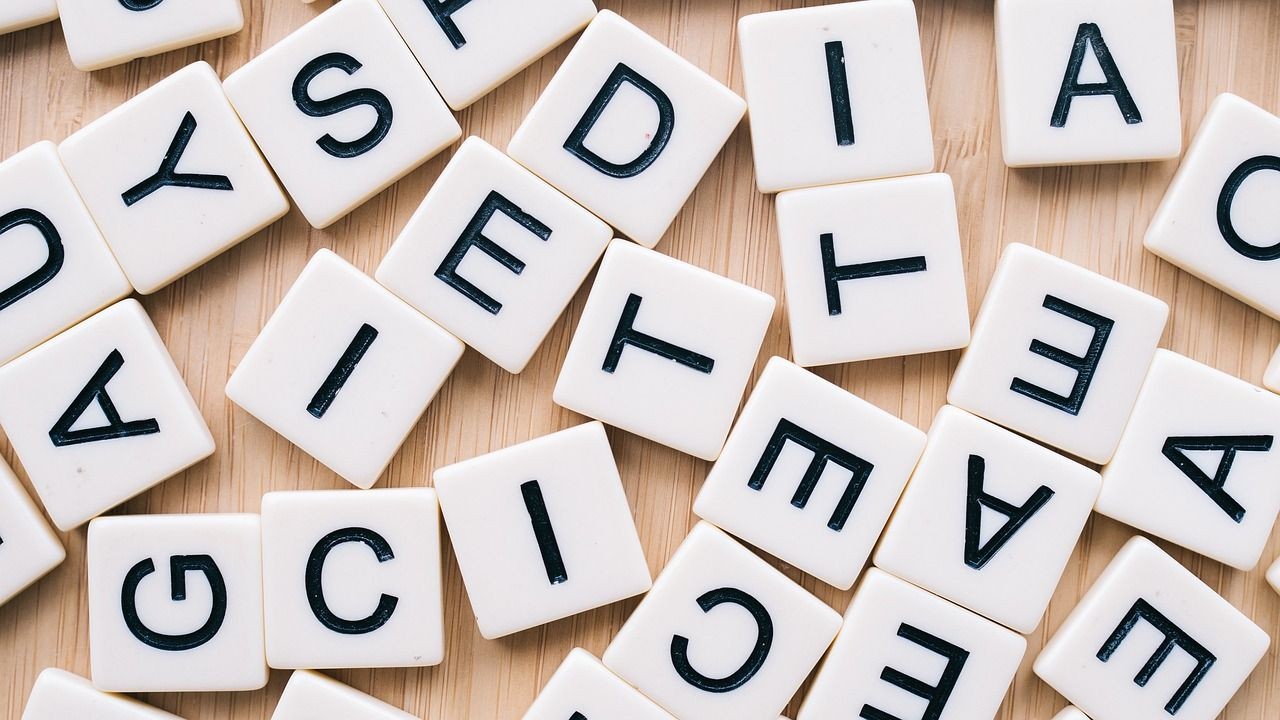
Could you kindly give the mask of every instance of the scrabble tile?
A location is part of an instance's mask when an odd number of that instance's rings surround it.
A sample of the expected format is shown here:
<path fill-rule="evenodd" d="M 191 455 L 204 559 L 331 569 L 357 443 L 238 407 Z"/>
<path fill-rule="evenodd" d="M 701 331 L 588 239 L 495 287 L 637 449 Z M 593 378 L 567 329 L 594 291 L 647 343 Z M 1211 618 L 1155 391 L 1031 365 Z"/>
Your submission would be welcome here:
<path fill-rule="evenodd" d="M 1214 101 L 1146 233 L 1144 244 L 1148 250 L 1271 316 L 1280 319 L 1280 243 L 1276 245 L 1273 231 L 1274 205 L 1271 199 L 1280 191 L 1280 161 L 1275 156 L 1280 150 L 1280 118 L 1237 96 L 1223 93 Z"/>
<path fill-rule="evenodd" d="M 1085 714 L 1078 709 L 1072 706 L 1069 706 L 1054 716 L 1053 720 L 1090 720 Z"/>
<path fill-rule="evenodd" d="M 268 665 L 279 669 L 318 668 L 412 667 L 438 664 L 443 658 L 443 629 L 439 513 L 435 491 L 426 487 L 371 490 L 268 492 L 262 499 L 263 547 L 263 584 Z"/>
<path fill-rule="evenodd" d="M 1280 348 L 1278 348 L 1267 368 L 1264 377 L 1264 386 L 1273 392 L 1280 393 Z"/>
<path fill-rule="evenodd" d="M 1010 167 L 1156 160 L 1175 157 L 1181 152 L 1181 124 L 1173 0 L 1133 0 L 1121 3 L 1105 0 L 996 0 L 995 9 L 997 75 L 1004 160 Z"/>
<path fill-rule="evenodd" d="M 1027 635 L 1035 630 L 1057 586 L 1099 492 L 1100 480 L 1098 473 L 1022 437 L 948 405 L 935 417 L 925 451 L 876 551 L 875 565 L 890 573 Z"/>
<path fill-rule="evenodd" d="M 1053 636 L 1033 664 L 1036 674 L 1094 720 L 1127 720 L 1174 717 L 1184 720 L 1209 720 L 1216 718 L 1266 652 L 1269 642 L 1267 634 L 1191 573 L 1145 538 L 1135 537 L 1126 544 Z"/>
<path fill-rule="evenodd" d="M 758 354 L 775 305 L 774 298 L 762 292 L 631 243 L 616 239 L 605 253 L 552 396 L 559 405 L 703 459 L 713 460 L 719 455 Z"/>
<path fill-rule="evenodd" d="M 80 70 L 91 71 L 162 53 L 236 33 L 244 26 L 241 0 L 119 0 L 112 2 L 97 0 L 56 0 L 68 51 L 75 66 Z"/>
<path fill-rule="evenodd" d="M 258 145 L 306 219 L 318 229 L 330 225 L 454 142 L 461 134 L 460 127 L 376 0 L 343 0 L 232 73 L 225 81 L 225 90 Z"/>
<path fill-rule="evenodd" d="M 844 616 L 844 623 L 797 715 L 797 720 L 855 716 L 869 720 L 922 717 L 956 720 L 987 720 L 995 716 L 1025 652 L 1026 640 L 1017 634 L 889 574 L 874 568 L 868 570 Z"/>
<path fill-rule="evenodd" d="M 0 369 L 0 423 L 55 526 L 66 532 L 213 454 L 213 438 L 183 379 L 142 306 L 136 300 L 125 300 L 103 311 Z"/>
<path fill-rule="evenodd" d="M 607 718 L 614 720 L 675 720 L 672 716 L 611 672 L 598 660 L 586 650 L 578 648 L 572 650 L 544 687 L 533 704 L 523 716 L 523 720 L 553 720 Z"/>
<path fill-rule="evenodd" d="M 415 716 L 324 675 L 300 669 L 291 675 L 272 716 L 272 720 L 416 720 Z"/>
<path fill-rule="evenodd" d="M 747 15 L 738 21 L 738 37 L 758 188 L 765 193 L 794 188 L 928 172 L 934 168 L 934 152 L 915 4 L 910 0 L 871 0 Z"/>
<path fill-rule="evenodd" d="M 694 505 L 694 512 L 704 519 L 796 567 L 844 590 L 854 585 L 925 445 L 925 433 L 837 386 L 777 356 L 768 362 L 727 442 L 724 451 L 710 471 Z"/>
<path fill-rule="evenodd" d="M 972 342 L 960 361 L 948 392 L 949 403 L 1091 462 L 1105 463 L 1112 457 L 1168 318 L 1168 306 L 1162 301 L 1031 247 L 1014 243 L 1005 250 L 974 325 Z"/>
<path fill-rule="evenodd" d="M 813 366 L 957 349 L 969 344 L 970 322 L 953 184 L 945 173 L 920 176 L 789 191 L 777 197 L 777 220 L 793 352 L 797 364 Z"/>
<path fill-rule="evenodd" d="M 74 718 L 97 720 L 176 720 L 177 716 L 144 704 L 128 696 L 101 692 L 93 687 L 89 680 L 57 668 L 46 668 L 36 678 L 21 720 L 67 720 Z"/>
<path fill-rule="evenodd" d="M 1280 432 L 1280 397 L 1219 371 L 1163 349 L 1157 353 L 1114 458 L 1103 470 L 1103 484 L 1096 508 L 1098 512 L 1247 572 L 1257 566 L 1280 510 L 1280 447 L 1275 441 Z"/>
<path fill-rule="evenodd" d="M 90 659 L 94 686 L 101 690 L 120 692 L 179 692 L 253 690 L 263 687 L 268 679 L 263 640 L 261 524 L 257 514 L 211 514 L 118 516 L 95 519 L 89 526 L 87 549 Z"/>
<path fill-rule="evenodd" d="M 677 550 L 653 587 L 609 645 L 604 655 L 604 665 L 679 718 L 737 718 L 741 720 L 774 720 L 829 646 L 840 625 L 839 614 L 720 531 L 705 522 L 697 524 Z"/>
<path fill-rule="evenodd" d="M 10 0 L 0 7 L 0 34 L 11 32 L 42 24 L 58 18 L 58 11 L 56 0 Z"/>
<path fill-rule="evenodd" d="M 454 110 L 461 110 L 485 95 L 582 29 L 597 14 L 593 0 L 547 0 L 531 4 L 522 0 L 490 0 L 473 4 L 468 0 L 452 2 L 413 0 L 380 0 L 383 7 L 443 97 Z"/>
<path fill-rule="evenodd" d="M 143 294 L 154 292 L 282 217 L 289 210 L 289 203 L 224 94 L 218 76 L 207 62 L 197 62 L 174 74 L 81 129 L 62 143 L 58 149 L 76 186 L 133 285 Z"/>
<path fill-rule="evenodd" d="M 0 164 L 0 236 L 0 304 L 0 365 L 108 305 L 130 294 L 131 288 L 62 165 L 55 144 L 46 141 L 34 144 Z"/>
<path fill-rule="evenodd" d="M 745 102 L 722 84 L 615 13 L 604 10 L 591 22 L 509 143 L 508 154 L 633 240 L 649 248 L 657 244 L 745 113 Z"/>
<path fill-rule="evenodd" d="M 1280 557 L 1276 561 L 1271 567 L 1267 573 L 1266 578 L 1271 586 L 1275 589 L 1277 593 L 1280 593 Z"/>
<path fill-rule="evenodd" d="M 50 528 L 17 478 L 0 458 L 0 606 L 63 562 L 66 554 L 61 542 Z"/>
<path fill-rule="evenodd" d="M 601 423 L 584 424 L 436 470 L 433 477 L 451 540 L 481 635 L 491 640 L 643 593 L 650 588 L 651 578 L 609 443 Z"/>
<path fill-rule="evenodd" d="M 368 488 L 376 482 L 463 353 L 463 344 L 331 251 L 321 250 L 313 257 L 232 374 L 225 394 L 236 404 L 357 487 Z"/>
<path fill-rule="evenodd" d="M 376 277 L 379 282 L 509 372 L 521 372 L 612 239 L 611 228 L 478 137 L 471 137 L 462 144 L 379 266 Z"/>

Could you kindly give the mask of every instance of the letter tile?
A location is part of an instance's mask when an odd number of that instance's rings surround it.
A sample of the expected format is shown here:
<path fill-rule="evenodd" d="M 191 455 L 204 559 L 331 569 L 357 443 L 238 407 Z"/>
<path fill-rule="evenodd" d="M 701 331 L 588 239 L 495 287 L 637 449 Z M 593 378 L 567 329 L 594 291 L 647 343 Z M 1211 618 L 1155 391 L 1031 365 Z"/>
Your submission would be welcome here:
<path fill-rule="evenodd" d="M 60 540 L 46 522 L 9 467 L 0 458 L 0 606 L 5 603 L 63 562 L 66 554 Z"/>
<path fill-rule="evenodd" d="M 945 173 L 789 191 L 777 197 L 777 219 L 793 351 L 796 362 L 805 367 L 956 349 L 967 345 L 970 338 L 970 322 L 953 184 Z"/>
<path fill-rule="evenodd" d="M 915 5 L 911 0 L 868 0 L 754 14 L 738 20 L 739 50 L 749 111 L 757 184 L 761 192 L 928 172 L 934 168 L 934 151 Z"/>
<path fill-rule="evenodd" d="M 884 570 L 1026 635 L 1035 630 L 1055 590 L 1092 509 L 1101 482 L 1098 473 L 1022 437 L 948 405 L 936 415 L 924 453 L 877 549 L 874 564 Z"/>
<path fill-rule="evenodd" d="M 1145 538 L 1135 537 L 1126 544 L 1049 641 L 1034 663 L 1034 673 L 1094 720 L 1130 720 L 1174 717 L 1180 720 L 1210 720 L 1216 718 L 1266 652 L 1270 641 L 1266 633 L 1181 565 Z"/>
<path fill-rule="evenodd" d="M 1233 94 L 1222 94 L 1214 101 L 1146 233 L 1144 244 L 1148 250 L 1271 316 L 1280 319 L 1280 245 L 1273 234 L 1274 199 L 1280 186 L 1280 118 Z"/>
<path fill-rule="evenodd" d="M 451 541 L 481 634 L 491 640 L 636 595 L 650 589 L 651 578 L 604 427 L 597 422 L 584 424 L 436 470 L 434 480 Z"/>
<path fill-rule="evenodd" d="M 1280 348 L 1278 348 L 1267 368 L 1264 377 L 1264 386 L 1273 392 L 1280 393 Z"/>
<path fill-rule="evenodd" d="M 239 115 L 303 215 L 315 228 L 327 227 L 451 144 L 462 134 L 458 124 L 376 0 L 343 0 L 232 73 L 225 81 L 225 89 Z"/>
<path fill-rule="evenodd" d="M 373 486 L 462 355 L 462 343 L 331 251 L 321 250 L 312 258 L 229 379 L 225 393 L 236 404 L 357 487 L 366 488 Z"/>
<path fill-rule="evenodd" d="M 1181 120 L 1173 0 L 997 0 L 995 6 L 997 75 L 1004 160 L 1011 167 L 1156 160 L 1175 157 L 1181 152 Z"/>
<path fill-rule="evenodd" d="M 668 563 L 652 588 L 604 653 L 604 665 L 679 718 L 735 718 L 739 720 L 775 720 L 835 637 L 840 625 L 839 614 L 717 528 L 705 522 L 696 525 Z"/>
<path fill-rule="evenodd" d="M 0 422 L 51 519 L 60 530 L 68 531 L 213 454 L 214 441 L 183 379 L 142 306 L 132 299 L 115 304 L 0 369 Z"/>
<path fill-rule="evenodd" d="M 1272 565 L 1266 575 L 1266 578 L 1271 586 L 1275 589 L 1277 593 L 1280 593 L 1280 558 L 1277 558 L 1276 562 Z"/>
<path fill-rule="evenodd" d="M 71 177 L 129 279 L 141 294 L 153 293 L 285 215 L 290 205 L 230 104 L 212 67 L 199 61 L 174 74 L 81 129 L 62 143 L 58 149 Z"/>
<path fill-rule="evenodd" d="M 510 155 L 631 239 L 649 248 L 657 244 L 745 113 L 745 102 L 728 88 L 612 11 L 601 11 L 589 25 L 507 146 Z"/>
<path fill-rule="evenodd" d="M 418 720 L 413 715 L 322 674 L 299 669 L 292 673 L 272 716 L 272 720 Z"/>
<path fill-rule="evenodd" d="M 766 293 L 622 240 L 614 240 L 605 253 L 552 395 L 557 404 L 697 457 L 712 461 L 719 455 L 757 357 L 776 302 Z"/>
<path fill-rule="evenodd" d="M 1054 716 L 1053 720 L 1091 720 L 1082 712 L 1073 706 L 1069 706 Z"/>
<path fill-rule="evenodd" d="M 534 4 L 523 0 L 485 0 L 472 4 L 472 0 L 381 0 L 383 7 L 443 97 L 454 110 L 464 109 L 581 30 L 597 14 L 593 0 L 542 0 Z"/>
<path fill-rule="evenodd" d="M 128 696 L 102 692 L 94 688 L 89 680 L 57 668 L 47 668 L 38 675 L 29 697 L 21 720 L 180 720 L 176 716 L 140 702 Z"/>
<path fill-rule="evenodd" d="M 710 471 L 693 507 L 696 514 L 721 528 L 832 585 L 846 590 L 854 584 L 884 527 L 924 447 L 925 434 L 909 424 L 784 359 L 775 357 L 768 362 L 741 414 L 720 457 Z"/>
<path fill-rule="evenodd" d="M 198 514 L 184 515 L 113 516 L 95 519 L 89 526 L 87 551 L 90 654 L 93 686 L 110 692 L 180 692 L 254 690 L 264 686 L 268 678 L 263 639 L 261 524 L 257 514 Z"/>
<path fill-rule="evenodd" d="M 132 292 L 131 287 L 62 164 L 54 144 L 46 141 L 34 144 L 0 164 L 0 265 L 6 268 L 0 281 L 0 365 Z"/>
<path fill-rule="evenodd" d="M 42 24 L 58 18 L 58 10 L 56 0 L 7 0 L 0 8 L 0 34 L 16 31 Z"/>
<path fill-rule="evenodd" d="M 91 71 L 162 53 L 236 33 L 243 27 L 244 22 L 240 0 L 56 0 L 68 51 L 75 66 L 80 70 Z"/>
<path fill-rule="evenodd" d="M 522 720 L 675 720 L 671 715 L 615 675 L 585 649 L 573 649 L 544 687 L 535 701 L 524 715 Z"/>
<path fill-rule="evenodd" d="M 435 491 L 428 488 L 398 488 L 359 492 L 354 490 L 269 492 L 262 499 L 264 594 L 267 662 L 278 669 L 321 668 L 407 667 L 436 665 L 443 659 L 443 629 L 439 513 Z"/>
<path fill-rule="evenodd" d="M 1114 458 L 1103 470 L 1103 483 L 1096 510 L 1100 513 L 1247 572 L 1257 566 L 1280 510 L 1280 446 L 1280 397 L 1175 353 L 1160 349 L 1156 355 Z"/>
<path fill-rule="evenodd" d="M 920 717 L 954 720 L 988 720 L 995 716 L 1027 648 L 1024 637 L 876 568 L 868 569 L 844 617 L 844 623 L 797 715 L 797 720 L 816 720 L 839 717 L 885 720 Z"/>
<path fill-rule="evenodd" d="M 949 403 L 1091 462 L 1104 463 L 1111 460 L 1168 318 L 1168 306 L 1162 301 L 1049 254 L 1015 242 L 1005 250 L 975 323 L 972 342 L 960 361 L 948 393 Z"/>
<path fill-rule="evenodd" d="M 456 152 L 375 273 L 378 281 L 509 372 L 521 372 L 603 252 L 613 234 L 610 227 L 478 137 L 470 137 Z"/>

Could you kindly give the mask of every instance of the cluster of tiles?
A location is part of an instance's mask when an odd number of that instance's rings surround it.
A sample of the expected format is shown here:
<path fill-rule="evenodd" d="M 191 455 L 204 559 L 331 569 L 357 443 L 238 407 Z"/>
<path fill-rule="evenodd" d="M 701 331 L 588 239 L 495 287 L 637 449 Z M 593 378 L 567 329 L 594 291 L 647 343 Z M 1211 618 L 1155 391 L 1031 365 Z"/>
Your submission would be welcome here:
<path fill-rule="evenodd" d="M 344 0 L 223 80 L 203 62 L 181 70 L 57 145 L 41 142 L 0 165 L 0 232 L 20 268 L 0 298 L 0 422 L 54 525 L 66 532 L 87 523 L 91 682 L 52 668 L 40 675 L 23 718 L 173 718 L 113 692 L 256 690 L 272 668 L 295 669 L 274 718 L 407 718 L 406 714 L 312 670 L 435 665 L 444 659 L 440 520 L 446 524 L 481 635 L 493 639 L 646 593 L 601 659 L 575 649 L 527 712 L 527 720 L 775 718 L 818 667 L 797 718 L 981 720 L 995 715 L 1092 511 L 1244 571 L 1258 565 L 1280 510 L 1280 397 L 1159 347 L 1169 311 L 1162 301 L 1022 244 L 1007 248 L 971 332 L 953 184 L 935 169 L 919 34 L 912 0 L 873 0 L 745 16 L 738 28 L 746 101 L 623 19 L 586 1 Z M 363 491 L 269 492 L 258 515 L 97 516 L 214 453 L 210 432 L 144 308 L 128 294 L 153 292 L 281 217 L 293 203 L 316 228 L 331 224 L 460 137 L 451 109 L 466 106 L 581 29 L 587 28 L 504 152 L 475 137 L 463 142 L 372 278 L 327 250 L 314 255 L 230 378 L 230 400 Z M 997 0 L 996 11 L 1004 153 L 1008 165 L 1135 161 L 1178 156 L 1182 142 L 1171 0 Z M 1149 540 L 1135 536 L 1116 556 L 1036 659 L 1034 672 L 1074 704 L 1061 719 L 1215 718 L 1265 654 L 1268 635 Z M 1145 239 L 1148 249 L 1280 318 L 1279 247 L 1261 245 L 1280 162 L 1280 120 L 1232 95 L 1215 103 Z M 600 266 L 554 390 L 554 402 L 596 420 L 434 471 L 434 488 L 371 490 L 468 345 L 511 373 L 520 373 L 597 262 Z M 652 251 L 749 106 L 758 186 L 776 199 L 794 361 L 773 357 L 737 413 L 775 308 L 774 297 Z M 237 29 L 239 2 L 62 1 L 7 4 L 10 28 L 60 11 L 76 65 L 93 68 Z M 701 519 L 657 578 L 651 578 L 603 422 L 714 463 L 693 507 Z M 805 367 L 968 347 L 928 435 L 812 373 Z M 62 562 L 65 551 L 11 471 L 0 465 L 0 602 Z M 843 617 L 745 546 L 743 542 L 854 596 Z M 165 8 L 202 22 L 179 31 Z M 1280 359 L 1266 381 L 1280 391 Z"/>

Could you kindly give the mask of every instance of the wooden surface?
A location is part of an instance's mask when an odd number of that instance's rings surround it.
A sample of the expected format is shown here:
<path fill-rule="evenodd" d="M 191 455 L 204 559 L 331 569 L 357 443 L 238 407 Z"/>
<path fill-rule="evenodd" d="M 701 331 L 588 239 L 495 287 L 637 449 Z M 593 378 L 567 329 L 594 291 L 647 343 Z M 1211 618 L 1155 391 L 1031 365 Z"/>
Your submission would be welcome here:
<path fill-rule="evenodd" d="M 917 0 L 939 168 L 954 176 L 972 307 L 976 312 L 1004 244 L 1027 242 L 1160 297 L 1173 307 L 1163 345 L 1256 383 L 1280 335 L 1277 323 L 1143 251 L 1140 240 L 1177 163 L 1014 171 L 1002 165 L 996 111 L 992 0 Z M 238 409 L 223 396 L 225 381 L 312 253 L 329 247 L 371 273 L 451 154 L 445 152 L 325 232 L 312 231 L 297 212 L 155 295 L 143 299 L 212 429 L 218 448 L 214 457 L 119 508 L 117 513 L 258 511 L 260 495 L 270 490 L 347 488 L 347 484 Z M 198 58 L 210 61 L 224 76 L 325 8 L 293 0 L 247 0 L 245 30 L 232 37 L 88 75 L 71 67 L 57 22 L 0 38 L 0 153 L 5 157 L 40 139 L 59 140 L 139 91 Z M 336 676 L 422 717 L 436 719 L 518 718 L 571 647 L 582 646 L 599 654 L 635 605 L 631 600 L 492 642 L 479 638 L 451 549 L 445 544 L 446 661 L 434 669 L 335 672 Z M 401 451 L 378 487 L 426 485 L 434 468 L 578 423 L 583 419 L 551 403 L 551 390 L 586 294 L 584 287 L 523 375 L 511 376 L 470 350 Z M 1184 128 L 1189 139 L 1215 95 L 1231 90 L 1275 112 L 1280 108 L 1280 4 L 1270 0 L 1176 0 Z M 746 125 L 735 133 L 657 249 L 783 298 L 772 199 L 755 191 Z M 0 610 L 0 715 L 17 719 L 37 672 L 50 665 L 89 674 L 85 587 L 85 531 L 67 533 L 68 562 Z M 657 574 L 694 521 L 690 505 L 709 465 L 618 431 L 609 431 L 651 568 Z M 735 41 L 735 20 L 744 14 L 801 5 L 787 0 L 601 0 L 741 93 Z M 1096 516 L 1087 529 L 999 717 L 1048 719 L 1066 703 L 1029 671 L 1032 658 L 1132 531 Z M 819 374 L 923 428 L 943 401 L 958 352 L 828 367 Z M 502 148 L 568 51 L 566 44 L 460 115 L 464 129 Z M 1266 586 L 1260 571 L 1245 574 L 1176 549 L 1173 554 L 1270 633 L 1280 636 L 1280 598 Z M 268 718 L 289 673 L 275 671 L 266 690 L 254 693 L 146 696 L 148 701 L 189 718 Z M 1280 718 L 1280 659 L 1274 646 L 1222 718 L 1259 720 Z M 778 309 L 760 357 L 789 354 L 783 308 Z M 840 611 L 850 596 L 787 568 L 787 573 Z M 1280 553 L 1278 534 L 1262 557 L 1268 563 Z M 0 439 L 0 453 L 14 465 L 9 444 Z"/>

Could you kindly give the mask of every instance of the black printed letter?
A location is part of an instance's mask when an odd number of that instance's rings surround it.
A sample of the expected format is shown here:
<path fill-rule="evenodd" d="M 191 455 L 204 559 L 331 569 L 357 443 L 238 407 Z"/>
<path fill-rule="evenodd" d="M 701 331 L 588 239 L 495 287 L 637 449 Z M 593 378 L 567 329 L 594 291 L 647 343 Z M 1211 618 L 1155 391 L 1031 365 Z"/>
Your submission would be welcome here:
<path fill-rule="evenodd" d="M 966 507 L 965 562 L 969 567 L 980 570 L 994 557 L 1019 529 L 1031 519 L 1056 493 L 1042 484 L 1020 507 L 984 492 L 985 468 L 985 459 L 976 455 L 970 455 L 968 465 L 968 486 Z M 989 540 L 984 546 L 981 542 L 982 507 L 988 508 L 1006 516 L 1008 520 Z"/>
<path fill-rule="evenodd" d="M 839 283 L 843 281 L 921 272 L 927 269 L 925 256 L 906 257 L 890 260 L 844 265 L 838 265 L 836 261 L 833 234 L 824 232 L 820 237 L 820 247 L 829 315 L 836 316 L 842 314 L 842 305 Z"/>
<path fill-rule="evenodd" d="M 122 614 L 127 627 L 136 638 L 148 646 L 165 651 L 182 651 L 196 648 L 206 643 L 216 635 L 224 621 L 227 610 L 227 591 L 223 577 L 215 561 L 209 555 L 192 555 L 188 556 L 170 556 L 171 598 L 174 602 L 186 600 L 186 571 L 198 571 L 203 573 L 211 588 L 212 606 L 207 620 L 201 627 L 191 633 L 171 635 L 156 632 L 145 625 L 137 613 L 136 596 L 139 585 L 144 578 L 155 572 L 155 565 L 149 557 L 133 566 L 127 574 L 122 586 L 121 599 Z"/>
<path fill-rule="evenodd" d="M 1250 436 L 1176 437 L 1168 437 L 1162 449 L 1164 456 L 1197 485 L 1216 504 L 1237 523 L 1243 522 L 1246 511 L 1224 488 L 1236 456 L 1237 451 L 1270 451 L 1274 437 L 1269 435 Z M 1221 451 L 1222 455 L 1215 473 L 1212 479 L 1186 456 L 1184 451 Z"/>
<path fill-rule="evenodd" d="M 378 336 L 378 330 L 366 322 L 359 330 L 329 375 L 313 397 L 307 409 L 310 414 L 318 419 L 324 416 L 351 375 Z"/>
<path fill-rule="evenodd" d="M 106 440 L 160 433 L 159 423 L 154 419 L 123 422 L 107 390 L 106 386 L 122 367 L 125 361 L 119 350 L 112 350 L 86 385 L 50 430 L 49 436 L 54 446 L 59 447 Z M 107 421 L 107 425 L 73 431 L 73 426 L 95 399 Z"/>
<path fill-rule="evenodd" d="M 853 119 L 843 43 L 839 41 L 825 42 L 825 51 L 836 138 L 839 146 L 853 145 L 855 141 Z"/>
<path fill-rule="evenodd" d="M 293 84 L 293 95 L 295 103 L 302 112 L 311 117 L 327 117 L 355 107 L 367 105 L 375 111 L 377 118 L 373 128 L 363 136 L 351 141 L 340 141 L 327 133 L 315 141 L 326 153 L 339 158 L 353 158 L 370 151 L 386 137 L 392 126 L 393 110 L 390 100 L 381 92 L 369 88 L 347 91 L 323 100 L 316 100 L 309 95 L 309 85 L 319 75 L 329 69 L 338 68 L 351 76 L 363 66 L 360 62 L 350 55 L 335 52 L 322 55 L 307 63 L 297 75 Z"/>
<path fill-rule="evenodd" d="M 184 116 L 176 133 L 158 169 L 155 174 L 122 193 L 122 198 L 126 206 L 132 206 L 163 187 L 180 187 L 224 191 L 230 191 L 234 189 L 229 178 L 223 175 L 178 172 L 177 167 L 197 127 L 197 122 L 193 114 L 188 111 Z"/>
<path fill-rule="evenodd" d="M 653 83 L 626 65 L 619 62 L 564 144 L 566 150 L 600 172 L 615 178 L 628 178 L 638 175 L 650 166 L 665 149 L 674 128 L 675 112 L 669 97 Z M 659 123 L 653 134 L 649 145 L 636 159 L 624 164 L 618 164 L 608 161 L 586 147 L 585 143 L 591 131 L 624 82 L 629 83 L 652 99 L 659 113 Z"/>
<path fill-rule="evenodd" d="M 477 248 L 516 275 L 522 274 L 526 264 L 482 233 L 495 212 L 500 212 L 543 241 L 549 240 L 552 230 L 531 215 L 524 211 L 498 192 L 492 191 L 487 197 L 435 272 L 435 276 L 492 314 L 499 314 L 502 304 L 467 280 L 457 274 L 457 269 L 472 247 Z"/>
<path fill-rule="evenodd" d="M 529 515 L 534 535 L 537 542 L 549 583 L 553 585 L 564 583 L 568 580 L 567 571 L 555 535 L 554 530 L 539 483 L 535 480 L 524 482 L 520 487 L 526 509 Z"/>
<path fill-rule="evenodd" d="M 714 366 L 714 360 L 708 357 L 638 331 L 633 328 L 643 298 L 633 293 L 629 295 L 602 367 L 603 372 L 612 373 L 616 371 L 624 349 L 628 345 L 633 345 L 702 373 L 710 374 Z"/>
<path fill-rule="evenodd" d="M 374 611 L 367 617 L 357 620 L 349 620 L 334 614 L 325 601 L 322 582 L 324 565 L 330 552 L 339 545 L 351 542 L 362 542 L 371 549 L 379 564 L 394 559 L 392 548 L 380 534 L 367 528 L 359 527 L 349 527 L 329 533 L 318 541 L 309 556 L 305 572 L 305 587 L 308 601 L 312 611 L 319 622 L 327 628 L 337 633 L 351 635 L 367 634 L 380 628 L 390 619 L 398 603 L 398 597 L 382 593 Z"/>
<path fill-rule="evenodd" d="M 773 624 L 769 612 L 756 598 L 739 589 L 726 587 L 707 592 L 696 600 L 705 614 L 720 605 L 727 603 L 737 605 L 745 609 L 751 614 L 757 625 L 757 639 L 749 656 L 737 670 L 722 678 L 709 678 L 693 668 L 688 657 L 689 638 L 675 634 L 671 641 L 670 652 L 673 665 L 678 674 L 688 683 L 694 687 L 710 693 L 726 693 L 744 685 L 762 668 L 771 648 L 773 637 Z"/>
<path fill-rule="evenodd" d="M 119 0 L 119 3 L 128 10 L 138 12 L 148 10 L 159 5 L 164 0 Z"/>
<path fill-rule="evenodd" d="M 1107 46 L 1097 25 L 1092 23 L 1084 23 L 1079 26 L 1063 82 L 1051 120 L 1051 127 L 1065 127 L 1073 99 L 1078 96 L 1091 96 L 1108 95 L 1113 96 L 1126 122 L 1131 125 L 1141 123 L 1142 117 Z M 1079 83 L 1079 77 L 1086 53 L 1091 48 L 1107 81 L 1100 83 Z"/>
<path fill-rule="evenodd" d="M 849 471 L 852 476 L 828 522 L 828 527 L 838 532 L 843 529 L 874 467 L 872 464 L 784 418 L 781 418 L 748 482 L 748 487 L 754 490 L 761 490 L 788 441 L 793 442 L 813 452 L 814 456 L 801 479 L 791 501 L 792 506 L 801 509 L 805 508 L 827 464 L 833 463 Z"/>
<path fill-rule="evenodd" d="M 0 312 L 49 282 L 56 276 L 63 266 L 65 253 L 61 238 L 56 228 L 47 216 L 33 209 L 24 208 L 9 212 L 0 217 L 0 236 L 13 229 L 23 225 L 29 225 L 35 228 L 43 237 L 47 250 L 47 258 L 39 268 L 16 283 L 0 292 Z"/>
<path fill-rule="evenodd" d="M 426 7 L 452 44 L 455 49 L 463 47 L 467 41 L 452 19 L 453 14 L 468 4 L 472 0 L 422 0 Z"/>
<path fill-rule="evenodd" d="M 970 653 L 927 632 L 904 623 L 897 630 L 897 635 L 945 658 L 947 662 L 937 685 L 930 685 L 893 668 L 885 667 L 880 675 L 882 680 L 928 702 L 921 720 L 937 720 L 941 717 Z M 867 704 L 862 707 L 859 716 L 866 720 L 900 720 L 884 711 Z"/>
<path fill-rule="evenodd" d="M 1280 259 L 1280 242 L 1267 246 L 1260 246 L 1250 243 L 1242 238 L 1237 231 L 1231 217 L 1232 208 L 1236 194 L 1247 179 L 1255 173 L 1263 170 L 1280 171 L 1280 157 L 1272 156 L 1258 156 L 1244 162 L 1231 173 L 1220 194 L 1217 207 L 1217 218 L 1220 231 L 1224 238 L 1231 248 L 1248 258 L 1261 261 L 1268 261 Z"/>
<path fill-rule="evenodd" d="M 1198 684 L 1202 681 L 1216 661 L 1217 657 L 1143 599 L 1138 599 L 1097 654 L 1097 658 L 1104 663 L 1109 660 L 1140 620 L 1145 620 L 1164 635 L 1164 640 L 1134 678 L 1135 684 L 1144 688 L 1154 674 L 1169 656 L 1175 647 L 1179 647 L 1197 661 L 1197 665 L 1163 709 L 1170 715 L 1175 715 L 1185 702 Z"/>
<path fill-rule="evenodd" d="M 1018 378 L 1012 381 L 1011 390 L 1073 415 L 1079 414 L 1114 324 L 1113 320 L 1094 313 L 1061 299 L 1047 294 L 1042 306 L 1095 329 L 1085 356 L 1078 356 L 1038 340 L 1033 340 L 1029 348 L 1031 352 L 1071 368 L 1077 372 L 1077 377 L 1069 396 L 1063 396 Z"/>

